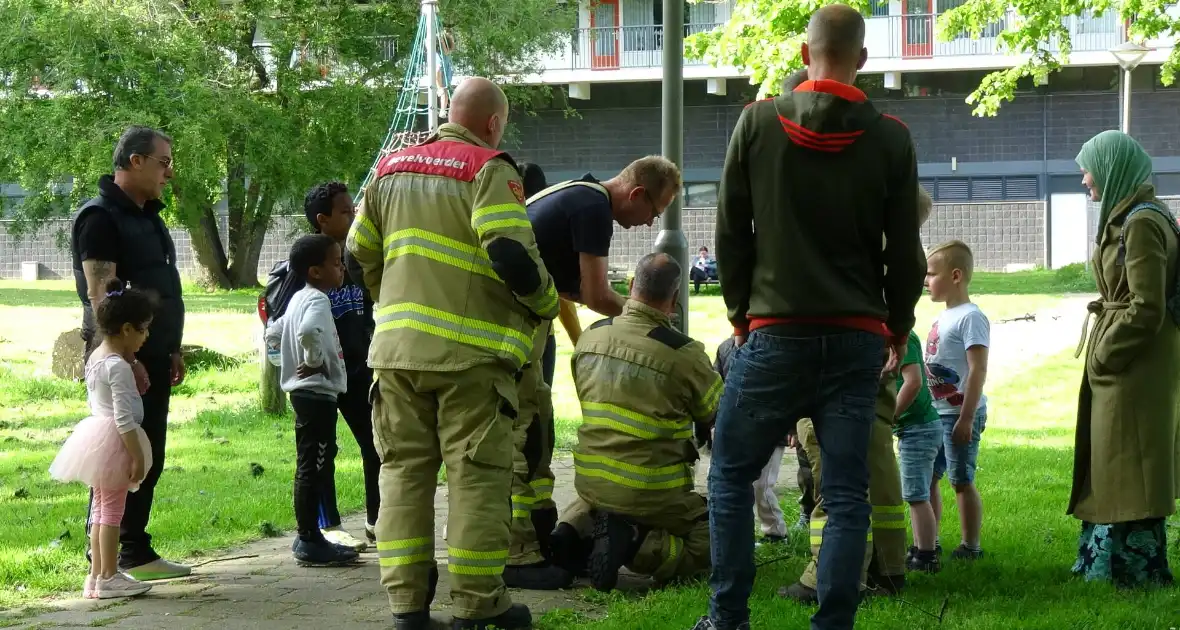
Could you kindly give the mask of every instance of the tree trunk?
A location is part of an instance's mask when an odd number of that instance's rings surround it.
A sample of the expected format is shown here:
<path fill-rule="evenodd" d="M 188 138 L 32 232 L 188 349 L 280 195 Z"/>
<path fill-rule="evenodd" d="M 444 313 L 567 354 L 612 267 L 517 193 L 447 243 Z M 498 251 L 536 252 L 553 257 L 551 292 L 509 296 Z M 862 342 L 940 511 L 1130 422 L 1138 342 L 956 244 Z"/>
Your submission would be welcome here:
<path fill-rule="evenodd" d="M 190 217 L 194 214 L 198 217 L 194 225 L 190 220 L 184 222 L 191 239 L 193 249 L 202 272 L 201 282 L 209 286 L 224 289 L 232 288 L 232 283 L 227 272 L 227 259 L 219 234 L 219 227 L 211 204 L 204 200 L 195 201 L 191 199 L 186 199 L 175 182 L 173 186 L 175 197 L 182 204 L 197 207 L 195 212 L 181 212 L 181 217 Z"/>
<path fill-rule="evenodd" d="M 216 218 L 211 207 L 203 210 L 197 226 L 189 231 L 195 253 L 205 276 L 204 280 L 211 286 L 223 289 L 232 288 L 232 283 L 227 273 L 226 258 L 220 237 Z"/>
<path fill-rule="evenodd" d="M 258 263 L 273 203 L 261 190 L 259 185 L 252 182 L 245 190 L 244 207 L 236 216 L 238 223 L 231 227 L 230 247 L 231 251 L 231 262 L 229 268 L 229 275 L 236 288 L 258 286 Z"/>

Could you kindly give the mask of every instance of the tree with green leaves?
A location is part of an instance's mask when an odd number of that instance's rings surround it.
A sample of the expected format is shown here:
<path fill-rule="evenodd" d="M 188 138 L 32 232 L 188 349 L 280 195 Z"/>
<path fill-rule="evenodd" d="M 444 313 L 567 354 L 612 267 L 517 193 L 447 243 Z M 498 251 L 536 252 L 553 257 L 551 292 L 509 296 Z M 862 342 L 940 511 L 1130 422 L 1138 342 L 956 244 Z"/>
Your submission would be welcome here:
<path fill-rule="evenodd" d="M 157 127 L 174 137 L 175 174 L 169 194 L 168 222 L 188 229 L 207 283 L 222 288 L 257 286 L 257 267 L 264 235 L 278 213 L 301 213 L 303 193 L 319 181 L 337 179 L 359 185 L 376 155 L 389 124 L 418 24 L 420 0 L 365 2 L 347 0 L 0 0 L 0 127 L 0 182 L 18 182 L 30 195 L 12 212 L 17 231 L 37 230 L 49 219 L 65 217 L 96 191 L 97 177 L 112 170 L 111 151 L 121 131 L 131 123 Z M 526 70 L 572 25 L 572 9 L 547 0 L 442 0 L 439 10 L 456 45 L 453 56 L 459 72 L 498 76 Z M 214 209 L 223 197 L 229 207 L 224 238 Z"/>
<path fill-rule="evenodd" d="M 1170 3 L 1144 0 L 1057 0 L 1026 0 L 1016 3 L 993 0 L 966 0 L 963 4 L 939 16 L 935 32 L 944 42 L 963 33 L 976 37 L 1013 11 L 1021 18 L 1003 21 L 1005 28 L 999 35 L 1000 46 L 1006 54 L 1024 56 L 1023 61 L 1014 67 L 989 73 L 967 99 L 975 108 L 975 115 L 995 115 L 1003 102 L 1014 99 L 1017 82 L 1024 77 L 1043 77 L 1063 66 L 1071 50 L 1071 38 L 1063 18 L 1086 14 L 1101 15 L 1113 12 L 1130 23 L 1129 36 L 1133 41 L 1161 38 L 1180 38 L 1180 13 L 1167 11 Z M 761 96 L 776 94 L 783 79 L 801 66 L 800 49 L 811 14 L 821 6 L 835 3 L 830 0 L 807 2 L 799 0 L 737 0 L 732 19 L 717 30 L 693 35 L 686 41 L 686 55 L 720 65 L 730 65 L 749 73 Z M 1180 47 L 1174 47 L 1162 69 L 1161 78 L 1165 85 L 1170 85 L 1180 64 Z M 870 14 L 871 0 L 850 0 L 844 3 Z"/>

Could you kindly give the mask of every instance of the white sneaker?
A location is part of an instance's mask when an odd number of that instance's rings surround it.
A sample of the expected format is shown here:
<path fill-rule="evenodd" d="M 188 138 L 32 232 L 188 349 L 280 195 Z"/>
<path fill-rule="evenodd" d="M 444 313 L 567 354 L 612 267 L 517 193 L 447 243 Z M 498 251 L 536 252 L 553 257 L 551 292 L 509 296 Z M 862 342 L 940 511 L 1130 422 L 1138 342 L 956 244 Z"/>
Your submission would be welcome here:
<path fill-rule="evenodd" d="M 345 530 L 332 528 L 334 529 L 325 529 L 321 530 L 325 538 L 331 543 L 361 552 L 368 548 L 368 543 L 360 540 L 354 537 Z"/>
<path fill-rule="evenodd" d="M 115 573 L 112 577 L 104 579 L 100 578 L 96 583 L 95 597 L 99 599 L 109 599 L 131 597 L 143 594 L 151 590 L 152 585 L 135 580 L 121 573 Z"/>
<path fill-rule="evenodd" d="M 87 599 L 91 599 L 95 598 L 96 576 L 88 574 L 84 583 L 83 598 Z"/>

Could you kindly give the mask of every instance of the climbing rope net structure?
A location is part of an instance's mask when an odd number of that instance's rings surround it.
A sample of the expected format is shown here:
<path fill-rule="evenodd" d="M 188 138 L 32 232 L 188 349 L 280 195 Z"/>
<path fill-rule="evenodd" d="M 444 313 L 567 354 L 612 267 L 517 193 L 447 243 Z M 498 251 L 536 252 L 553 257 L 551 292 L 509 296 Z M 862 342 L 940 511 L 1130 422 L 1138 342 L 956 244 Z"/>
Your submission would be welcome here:
<path fill-rule="evenodd" d="M 386 156 L 405 147 L 423 143 L 437 128 L 439 115 L 445 118 L 452 91 L 453 66 L 450 57 L 454 42 L 443 29 L 437 10 L 436 0 L 422 0 L 422 8 L 410 59 L 403 80 L 394 114 L 387 135 L 356 196 L 358 203 L 373 179 L 379 162 Z"/>

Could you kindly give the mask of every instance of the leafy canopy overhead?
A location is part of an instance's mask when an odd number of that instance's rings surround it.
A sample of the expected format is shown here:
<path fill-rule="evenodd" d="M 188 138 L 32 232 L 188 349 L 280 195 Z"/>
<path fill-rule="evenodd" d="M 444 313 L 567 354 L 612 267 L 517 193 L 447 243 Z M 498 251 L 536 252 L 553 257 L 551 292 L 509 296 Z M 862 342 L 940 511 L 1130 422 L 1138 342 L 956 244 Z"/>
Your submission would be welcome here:
<path fill-rule="evenodd" d="M 32 229 L 49 218 L 66 216 L 94 191 L 98 176 L 110 172 L 112 148 L 125 126 L 139 124 L 157 127 L 174 137 L 175 176 L 171 187 L 168 220 L 189 229 L 201 263 L 219 286 L 256 283 L 257 254 L 273 213 L 300 212 L 303 194 L 316 183 L 336 179 L 357 184 L 371 165 L 389 126 L 419 23 L 420 0 L 361 3 L 351 0 L 0 0 L 0 148 L 0 182 L 19 182 L 29 194 L 16 212 L 17 229 Z M 572 10 L 548 0 L 441 0 L 439 11 L 455 45 L 452 55 L 459 74 L 497 75 L 529 70 L 539 55 L 555 46 L 571 22 Z M 224 227 L 211 208 L 222 198 L 229 205 Z"/>
<path fill-rule="evenodd" d="M 990 73 L 967 99 L 975 108 L 975 115 L 995 115 L 1003 102 L 1014 99 L 1017 82 L 1024 77 L 1043 77 L 1062 66 L 1072 49 L 1069 30 L 1063 20 L 1071 16 L 1115 14 L 1130 22 L 1129 37 L 1134 41 L 1162 38 L 1174 40 L 1180 37 L 1180 10 L 1161 0 L 1021 0 L 1017 2 L 994 0 L 966 0 L 963 4 L 939 16 L 936 29 L 938 37 L 944 41 L 964 32 L 975 38 L 1006 15 L 1020 17 L 1004 20 L 1005 29 L 999 36 L 1001 48 L 1008 54 L 1021 56 L 1016 66 Z M 716 30 L 693 35 L 686 41 L 686 54 L 719 65 L 731 65 L 749 73 L 761 96 L 776 94 L 783 79 L 801 66 L 800 49 L 811 14 L 820 7 L 836 3 L 829 0 L 736 0 L 732 20 Z M 1161 78 L 1165 85 L 1170 85 L 1180 64 L 1180 47 L 1173 47 L 1162 69 Z M 851 0 L 843 3 L 870 14 L 870 0 Z"/>

